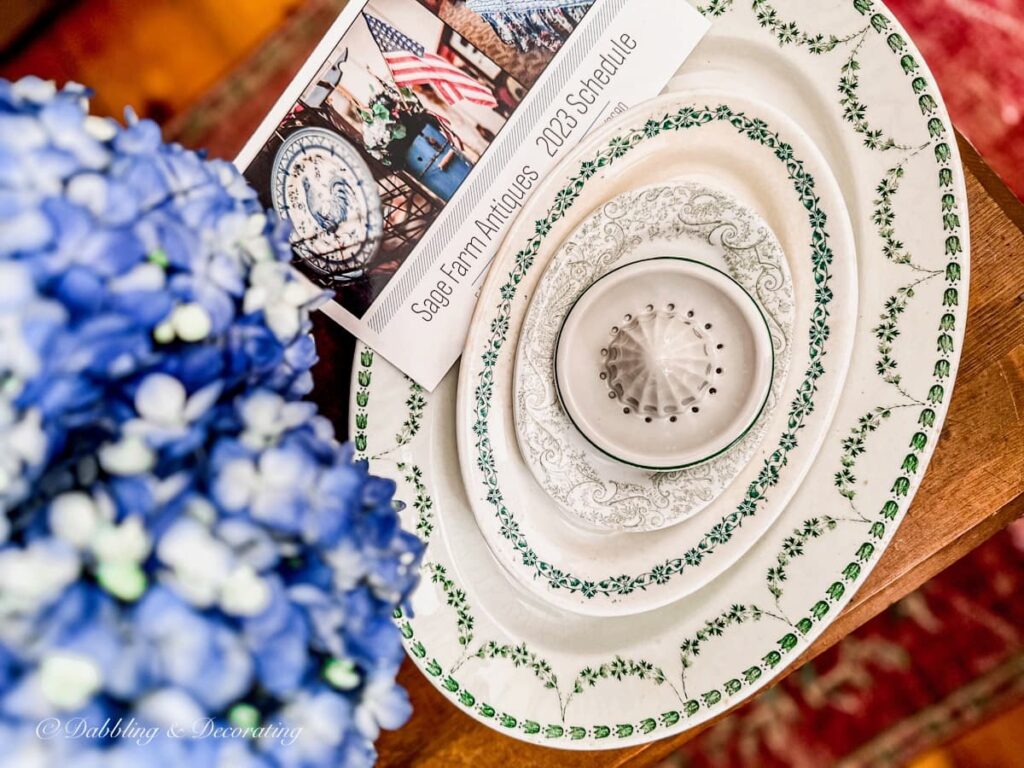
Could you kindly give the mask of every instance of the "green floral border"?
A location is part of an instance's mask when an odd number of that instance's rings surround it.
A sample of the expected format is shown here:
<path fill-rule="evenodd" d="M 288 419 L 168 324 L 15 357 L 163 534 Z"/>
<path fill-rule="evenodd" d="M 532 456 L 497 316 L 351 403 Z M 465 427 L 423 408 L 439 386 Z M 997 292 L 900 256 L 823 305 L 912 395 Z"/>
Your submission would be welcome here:
<path fill-rule="evenodd" d="M 866 575 L 881 552 L 880 545 L 894 531 L 909 501 L 911 488 L 924 470 L 924 454 L 937 437 L 937 409 L 948 399 L 947 387 L 955 361 L 955 345 L 963 275 L 962 221 L 950 137 L 946 123 L 936 115 L 937 107 L 921 68 L 899 33 L 891 30 L 891 20 L 876 10 L 874 0 L 852 0 L 855 10 L 871 19 L 871 28 L 887 37 L 888 46 L 896 53 L 928 120 L 928 127 L 938 172 L 948 264 L 942 274 L 946 280 L 941 303 L 946 309 L 939 323 L 933 381 L 924 402 L 912 398 L 896 407 L 919 407 L 917 427 L 887 499 L 871 518 L 863 517 L 869 531 L 853 556 L 804 617 L 795 623 L 776 616 L 791 626 L 764 655 L 760 662 L 685 702 L 682 707 L 629 722 L 582 725 L 542 722 L 505 712 L 469 691 L 451 674 L 447 674 L 418 638 L 409 617 L 396 610 L 395 617 L 409 652 L 437 687 L 458 705 L 500 731 L 552 746 L 587 740 L 626 740 L 676 728 L 682 723 L 762 682 L 800 653 L 815 625 L 822 626 L 843 607 L 856 584 Z M 755 606 L 735 606 L 711 621 L 692 640 L 684 640 L 680 648 L 684 668 L 707 639 L 723 634 L 729 627 L 770 615 Z M 366 417 L 374 353 L 368 349 L 361 355 L 354 398 L 359 409 L 355 417 L 357 447 L 362 437 L 361 454 L 366 451 Z M 850 438 L 844 441 L 842 467 L 849 470 L 864 451 L 864 440 L 890 408 L 876 407 L 852 429 Z M 803 552 L 804 543 L 836 528 L 832 518 L 808 522 L 788 540 L 778 561 L 781 567 Z M 732 4 L 732 0 L 712 0 L 710 7 L 701 10 L 710 15 L 722 15 Z M 472 617 L 463 599 L 455 608 L 460 611 L 460 643 L 466 614 L 472 631 Z M 852 502 L 852 486 L 843 487 L 837 475 L 837 491 Z M 754 0 L 755 9 L 766 4 Z"/>
<path fill-rule="evenodd" d="M 578 173 L 558 192 L 546 218 L 536 222 L 535 233 L 526 247 L 516 255 L 515 266 L 500 291 L 502 302 L 490 327 L 491 335 L 481 358 L 483 365 L 475 391 L 473 431 L 476 437 L 477 465 L 482 474 L 486 499 L 494 508 L 501 536 L 512 544 L 523 565 L 533 570 L 534 577 L 546 580 L 550 587 L 588 598 L 625 596 L 652 586 L 665 584 L 691 567 L 698 567 L 702 561 L 731 539 L 744 520 L 757 512 L 769 489 L 777 485 L 789 453 L 798 445 L 797 434 L 813 411 L 817 382 L 824 374 L 825 345 L 830 336 L 831 266 L 833 258 L 827 230 L 827 214 L 820 208 L 814 180 L 789 145 L 761 119 L 751 118 L 723 104 L 713 107 L 685 107 L 615 137 L 593 159 L 582 163 Z M 612 576 L 596 581 L 582 579 L 541 559 L 527 541 L 514 514 L 504 503 L 489 431 L 489 418 L 494 387 L 494 369 L 507 340 L 512 305 L 520 283 L 531 268 L 543 240 L 579 197 L 587 181 L 641 144 L 666 132 L 685 130 L 717 122 L 730 125 L 741 135 L 772 151 L 785 166 L 789 179 L 808 216 L 811 232 L 809 247 L 815 292 L 809 335 L 809 365 L 789 407 L 787 427 L 741 503 L 707 532 L 698 544 L 679 557 L 667 560 L 638 575 Z"/>

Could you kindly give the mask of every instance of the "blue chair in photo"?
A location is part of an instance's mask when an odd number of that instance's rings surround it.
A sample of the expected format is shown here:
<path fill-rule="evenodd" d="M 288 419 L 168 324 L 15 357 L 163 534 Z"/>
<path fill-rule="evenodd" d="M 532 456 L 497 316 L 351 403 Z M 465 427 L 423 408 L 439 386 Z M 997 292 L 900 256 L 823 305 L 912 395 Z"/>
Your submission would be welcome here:
<path fill-rule="evenodd" d="M 449 137 L 432 120 L 424 123 L 418 134 L 414 137 L 405 154 L 405 169 L 434 195 L 448 202 L 472 170 L 472 165 L 452 143 Z"/>

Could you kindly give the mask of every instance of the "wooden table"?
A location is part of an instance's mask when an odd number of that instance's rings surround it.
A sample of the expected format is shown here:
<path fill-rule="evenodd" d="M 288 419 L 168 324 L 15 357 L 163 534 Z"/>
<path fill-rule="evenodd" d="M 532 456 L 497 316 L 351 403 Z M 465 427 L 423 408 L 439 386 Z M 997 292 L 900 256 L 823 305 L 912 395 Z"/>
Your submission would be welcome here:
<path fill-rule="evenodd" d="M 960 140 L 968 189 L 972 237 L 970 302 L 966 342 L 954 396 L 937 451 L 911 509 L 877 568 L 841 616 L 787 672 L 793 671 L 986 540 L 1024 512 L 1024 207 L 964 140 Z M 486 728 L 447 702 L 408 660 L 399 678 L 410 693 L 414 709 L 412 720 L 399 731 L 384 734 L 378 744 L 381 767 L 435 766 L 449 768 L 576 766 L 590 768 L 651 766 L 694 736 L 698 729 L 648 745 L 607 752 L 565 752 L 527 745 Z"/>

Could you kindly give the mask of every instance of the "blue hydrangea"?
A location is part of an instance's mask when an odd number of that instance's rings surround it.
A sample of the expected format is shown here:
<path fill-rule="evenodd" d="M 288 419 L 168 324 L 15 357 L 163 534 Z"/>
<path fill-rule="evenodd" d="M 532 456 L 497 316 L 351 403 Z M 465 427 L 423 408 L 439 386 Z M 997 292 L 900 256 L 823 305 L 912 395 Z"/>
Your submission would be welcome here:
<path fill-rule="evenodd" d="M 163 142 L 156 126 L 128 115 L 127 126 L 88 115 L 85 89 L 29 79 L 0 83 L 0 510 L 0 754 L 17 765 L 355 766 L 372 764 L 378 731 L 403 724 L 411 708 L 394 679 L 403 651 L 391 615 L 415 587 L 422 544 L 400 527 L 392 501 L 393 483 L 371 476 L 308 401 L 315 352 L 308 313 L 321 298 L 290 268 L 286 232 L 232 166 Z M 55 738 L 41 738 L 38 729 L 55 717 L 65 726 Z M 102 729 L 76 739 L 67 724 Z M 218 737 L 192 738 L 199 722 Z"/>

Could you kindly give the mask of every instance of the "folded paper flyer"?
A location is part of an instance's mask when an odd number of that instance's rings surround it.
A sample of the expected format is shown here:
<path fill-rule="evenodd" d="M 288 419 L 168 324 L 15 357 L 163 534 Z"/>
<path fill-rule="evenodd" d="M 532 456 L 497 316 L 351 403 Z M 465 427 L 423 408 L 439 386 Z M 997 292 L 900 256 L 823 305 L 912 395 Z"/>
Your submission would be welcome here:
<path fill-rule="evenodd" d="M 707 23 L 685 0 L 352 0 L 235 161 L 265 202 L 292 225 L 291 242 L 297 267 L 313 283 L 334 293 L 326 313 L 427 389 L 434 389 L 460 355 L 481 281 L 494 254 L 529 193 L 592 127 L 659 93 L 707 30 Z"/>

